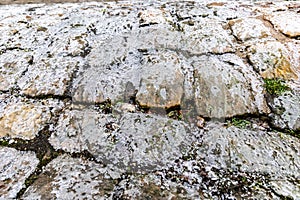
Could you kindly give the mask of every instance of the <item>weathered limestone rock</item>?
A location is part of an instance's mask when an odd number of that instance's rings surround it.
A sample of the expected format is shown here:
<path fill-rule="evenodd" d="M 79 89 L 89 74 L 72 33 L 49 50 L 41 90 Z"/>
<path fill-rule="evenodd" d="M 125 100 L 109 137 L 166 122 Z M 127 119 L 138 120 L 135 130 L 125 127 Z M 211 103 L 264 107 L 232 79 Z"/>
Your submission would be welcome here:
<path fill-rule="evenodd" d="M 181 156 L 184 152 L 188 151 L 189 145 L 193 138 L 189 131 L 185 123 L 157 116 L 148 115 L 133 113 L 127 113 L 116 118 L 111 116 L 103 115 L 91 110 L 84 110 L 82 111 L 71 111 L 62 116 L 58 123 L 58 126 L 53 135 L 49 139 L 50 143 L 57 149 L 62 149 L 71 152 L 75 152 L 87 150 L 100 162 L 102 162 L 113 168 L 121 169 L 127 171 L 145 171 L 159 168 Z"/>
<path fill-rule="evenodd" d="M 217 169 L 228 169 L 246 172 L 264 174 L 267 185 L 279 194 L 296 199 L 299 197 L 299 184 L 298 182 L 300 173 L 299 144 L 299 139 L 294 137 L 274 132 L 268 132 L 245 130 L 239 129 L 235 127 L 223 128 L 225 127 L 216 127 L 203 136 L 202 147 L 198 151 L 198 155 L 207 162 L 208 166 L 212 166 Z M 266 193 L 264 191 L 263 193 L 265 197 Z"/>
<path fill-rule="evenodd" d="M 299 139 L 291 136 L 285 135 L 280 136 L 279 133 L 273 132 L 268 132 L 244 130 L 233 127 L 226 128 L 220 127 L 222 128 L 215 128 L 209 131 L 203 138 L 203 148 L 199 149 L 202 155 L 201 157 L 205 159 L 209 164 L 220 168 L 228 168 L 251 172 L 257 172 L 270 174 L 270 176 L 279 177 L 286 177 L 291 176 L 297 178 L 300 174 Z"/>
<path fill-rule="evenodd" d="M 180 105 L 184 92 L 183 84 L 184 82 L 184 77 L 182 71 L 182 65 L 176 53 L 172 52 L 157 52 L 157 53 L 150 55 L 143 56 L 142 61 L 142 66 L 140 86 L 137 93 L 136 98 L 140 105 L 144 107 L 150 107 L 167 108 Z"/>
<path fill-rule="evenodd" d="M 215 118 L 223 118 L 250 113 L 254 114 L 257 113 L 268 113 L 269 111 L 265 100 L 263 96 L 263 90 L 261 81 L 255 72 L 241 60 L 237 56 L 228 54 L 223 56 L 203 56 L 196 58 L 192 64 L 195 69 L 195 81 L 194 85 L 195 89 L 195 100 L 197 112 L 200 116 Z"/>
<path fill-rule="evenodd" d="M 298 44 L 289 43 L 286 45 L 280 42 L 274 41 L 269 41 L 271 42 L 259 43 L 252 46 L 248 49 L 248 57 L 256 71 L 260 73 L 263 78 L 280 78 L 288 80 L 297 80 L 299 76 L 299 68 L 300 64 L 299 55 L 299 49 L 300 45 Z"/>
<path fill-rule="evenodd" d="M 22 198 L 30 200 L 33 199 L 41 200 L 46 199 L 107 199 L 111 196 L 116 181 L 112 180 L 106 170 L 102 165 L 82 159 L 76 158 L 72 158 L 68 156 L 60 156 L 49 163 L 44 169 L 42 173 L 39 177 L 26 191 Z"/>
<path fill-rule="evenodd" d="M 207 19 L 205 18 L 198 21 L 192 26 L 186 25 L 183 27 L 184 33 L 182 40 L 179 42 L 181 46 L 179 48 L 188 52 L 192 54 L 198 54 L 211 53 L 218 54 L 223 53 L 234 52 L 235 48 L 233 42 L 233 37 L 229 34 L 228 30 L 225 30 L 222 25 L 224 25 L 220 21 L 212 19 Z"/>
<path fill-rule="evenodd" d="M 300 56 L 299 35 L 299 1 L 226 1 L 204 0 L 195 1 L 107 1 L 71 4 L 41 4 L 0 6 L 0 137 L 2 146 L 9 145 L 19 148 L 32 148 L 42 160 L 43 171 L 20 199 L 243 199 L 271 199 L 290 198 L 299 199 L 299 111 Z M 4 193 L 4 199 L 14 198 L 23 186 L 25 178 L 37 167 L 34 153 L 26 153 L 0 146 L 0 156 L 6 158 L 0 164 L 1 178 L 13 174 L 19 182 L 4 178 L 0 180 L 0 197 Z M 263 78 L 284 78 L 292 90 L 278 96 L 265 94 Z M 233 127 L 226 128 L 227 124 L 209 118 L 227 119 L 233 123 L 247 116 L 248 120 L 244 129 Z M 298 137 L 275 132 L 282 129 Z M 140 106 L 149 107 L 149 113 L 143 113 Z M 47 135 L 36 137 L 36 134 L 51 133 L 50 139 Z M 168 116 L 159 112 L 167 107 Z M 175 117 L 184 121 L 174 120 L 167 117 Z M 63 103 L 52 98 L 65 99 Z M 45 144 L 45 148 L 35 143 Z M 35 2 L 48 0 L 30 0 Z"/>
<path fill-rule="evenodd" d="M 238 19 L 232 20 L 229 22 L 229 26 L 230 25 L 234 35 L 236 37 L 240 40 L 244 42 L 248 40 L 255 39 L 260 39 L 270 37 L 271 35 L 269 28 L 265 26 L 262 20 L 254 18 L 244 18 L 242 19 Z"/>
<path fill-rule="evenodd" d="M 12 50 L 8 50 L 5 48 L 2 49 L 0 46 L 0 84 L 0 91 L 7 91 L 15 87 L 16 85 L 17 80 L 21 77 L 22 73 L 26 71 L 28 66 L 31 61 L 31 55 L 30 53 L 23 50 L 18 49 Z"/>
<path fill-rule="evenodd" d="M 1 156 L 0 169 L 1 172 L 0 177 L 0 200 L 11 199 L 15 199 L 18 193 L 21 189 L 25 187 L 25 181 L 35 170 L 39 162 L 34 153 L 30 152 L 18 151 L 12 148 L 0 147 L 0 158 Z"/>
<path fill-rule="evenodd" d="M 277 127 L 284 129 L 300 130 L 300 98 L 299 94 L 291 92 L 287 92 L 275 98 L 274 98 L 272 102 L 268 102 L 272 110 L 271 116 L 273 120 L 272 123 Z"/>
<path fill-rule="evenodd" d="M 79 71 L 77 76 L 74 81 L 72 89 L 72 99 L 74 102 L 95 103 L 100 103 L 109 98 L 114 103 L 125 100 L 128 96 L 133 96 L 139 84 L 141 74 L 140 69 L 141 67 L 139 63 L 140 61 L 141 53 L 136 50 L 130 51 L 126 48 L 121 48 L 117 51 L 113 50 L 115 46 L 122 46 L 127 44 L 123 38 L 116 38 L 104 45 L 108 47 L 107 52 L 103 52 L 101 49 L 97 49 L 90 54 L 87 59 L 89 59 L 89 64 L 82 67 Z"/>
<path fill-rule="evenodd" d="M 1 99 L 0 106 L 1 113 L 0 114 L 0 137 L 19 138 L 29 140 L 34 138 L 46 125 L 50 123 L 53 117 L 51 116 L 56 114 L 60 109 L 61 111 L 62 103 L 51 99 L 38 102 L 31 100 L 19 98 L 5 98 Z"/>
<path fill-rule="evenodd" d="M 300 21 L 299 14 L 298 14 L 294 12 L 287 11 L 284 11 L 280 12 L 274 12 L 274 13 L 270 15 L 266 15 L 265 18 L 271 22 L 275 27 L 278 30 L 284 34 L 290 37 L 296 37 L 300 36 Z"/>
<path fill-rule="evenodd" d="M 150 9 L 144 10 L 138 13 L 138 17 L 141 19 L 139 20 L 140 26 L 147 26 L 155 24 L 157 24 L 165 22 L 165 18 L 163 16 L 163 12 L 159 9 L 152 9 L 148 8 Z"/>
<path fill-rule="evenodd" d="M 58 95 L 65 95 L 72 79 L 73 70 L 77 68 L 76 67 L 80 63 L 72 58 L 65 58 L 61 57 L 61 58 L 46 59 L 42 59 L 36 62 L 34 65 L 30 66 L 24 76 L 21 77 L 18 82 L 18 85 L 22 91 L 20 93 L 30 96 Z"/>
<path fill-rule="evenodd" d="M 270 183 L 272 188 L 277 194 L 294 199 L 299 199 L 300 197 L 300 187 L 299 178 L 297 181 L 297 179 L 293 182 L 285 180 L 275 180 Z"/>

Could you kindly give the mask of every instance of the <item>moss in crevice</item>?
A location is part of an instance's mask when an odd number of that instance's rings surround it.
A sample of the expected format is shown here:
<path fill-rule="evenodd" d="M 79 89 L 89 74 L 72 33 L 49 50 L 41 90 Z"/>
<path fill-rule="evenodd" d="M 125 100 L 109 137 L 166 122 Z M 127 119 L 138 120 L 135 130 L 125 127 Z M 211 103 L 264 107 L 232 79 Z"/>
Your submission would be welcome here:
<path fill-rule="evenodd" d="M 250 128 L 252 125 L 253 124 L 249 121 L 248 120 L 234 117 L 235 118 L 233 118 L 229 120 L 227 120 L 228 127 L 229 126 L 233 126 L 243 129 Z"/>
<path fill-rule="evenodd" d="M 267 92 L 272 95 L 280 95 L 285 92 L 288 91 L 290 91 L 290 89 L 287 85 L 286 86 L 284 81 L 280 79 L 264 79 L 264 86 Z"/>
<path fill-rule="evenodd" d="M 164 109 L 166 110 L 166 113 L 167 117 L 172 119 L 179 120 L 183 120 L 183 114 L 182 116 L 181 106 L 180 105 L 176 106 Z"/>

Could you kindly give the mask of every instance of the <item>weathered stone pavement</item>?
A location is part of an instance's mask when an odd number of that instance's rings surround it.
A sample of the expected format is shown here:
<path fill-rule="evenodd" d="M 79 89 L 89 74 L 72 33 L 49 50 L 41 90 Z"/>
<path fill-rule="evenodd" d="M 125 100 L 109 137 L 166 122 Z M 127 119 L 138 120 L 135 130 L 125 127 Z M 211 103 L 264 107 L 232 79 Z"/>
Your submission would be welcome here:
<path fill-rule="evenodd" d="M 210 199 L 300 199 L 300 1 L 218 1 L 116 1 L 52 4 L 0 5 L 0 200 L 15 199 Z"/>

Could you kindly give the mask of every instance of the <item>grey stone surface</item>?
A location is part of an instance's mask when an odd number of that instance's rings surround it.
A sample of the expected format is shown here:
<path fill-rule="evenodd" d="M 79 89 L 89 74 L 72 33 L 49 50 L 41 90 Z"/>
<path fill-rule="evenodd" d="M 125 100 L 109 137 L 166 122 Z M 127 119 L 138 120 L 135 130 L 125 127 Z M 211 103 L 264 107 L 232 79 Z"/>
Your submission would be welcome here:
<path fill-rule="evenodd" d="M 238 169 L 244 171 L 257 172 L 270 174 L 271 176 L 278 177 L 292 176 L 297 178 L 300 174 L 299 173 L 300 162 L 299 157 L 299 139 L 287 135 L 280 137 L 280 134 L 275 132 L 251 131 L 252 130 L 239 129 L 234 127 L 225 128 L 221 127 L 219 128 L 215 128 L 209 131 L 203 138 L 203 147 L 199 150 L 202 155 L 201 157 L 207 161 L 211 165 L 220 168 L 225 168 Z"/>
<path fill-rule="evenodd" d="M 273 120 L 273 124 L 278 127 L 282 129 L 286 129 L 299 130 L 300 128 L 300 98 L 299 94 L 292 92 L 285 92 L 285 93 L 279 96 L 274 98 L 273 100 L 269 102 L 269 104 L 273 112 L 270 114 Z"/>
<path fill-rule="evenodd" d="M 69 152 L 79 152 L 87 149 L 97 160 L 117 169 L 128 171 L 145 171 L 158 169 L 180 157 L 189 150 L 190 143 L 193 141 L 193 136 L 185 123 L 153 115 L 148 115 L 132 113 L 126 113 L 121 116 L 103 115 L 91 110 L 86 110 L 80 111 L 72 110 L 62 115 L 54 134 L 49 139 L 51 144 L 57 149 L 62 149 Z"/>
<path fill-rule="evenodd" d="M 19 151 L 15 149 L 11 148 L 4 147 L 0 147 L 0 155 L 1 159 L 0 166 L 0 200 L 12 199 L 16 198 L 19 191 L 23 188 L 25 188 L 25 181 L 35 170 L 39 162 L 34 153 L 32 152 Z"/>
<path fill-rule="evenodd" d="M 40 176 L 26 191 L 21 199 L 38 199 L 42 200 L 47 199 L 110 199 L 111 194 L 114 188 L 116 181 L 111 178 L 103 166 L 83 159 L 77 158 L 72 158 L 68 156 L 60 156 L 49 163 Z"/>
<path fill-rule="evenodd" d="M 284 198 L 299 199 L 299 143 L 299 103 L 300 81 L 299 22 L 298 18 L 300 5 L 298 1 L 195 1 L 112 1 L 54 4 L 0 5 L 0 154 L 5 158 L 1 162 L 0 199 L 15 198 L 17 194 L 23 199 L 224 199 L 279 199 Z M 283 79 L 290 90 L 280 95 L 268 95 L 264 82 L 266 78 Z M 28 176 L 37 168 L 35 176 Z M 15 149 L 28 149 L 24 153 Z M 41 161 L 39 167 L 35 154 Z M 5 177 L 13 176 L 13 181 Z M 37 2 L 47 0 L 31 0 Z"/>
<path fill-rule="evenodd" d="M 262 82 L 255 72 L 247 65 L 235 55 L 228 54 L 221 56 L 205 56 L 197 57 L 192 64 L 196 70 L 194 74 L 195 80 L 194 84 L 195 92 L 195 98 L 196 108 L 199 115 L 212 118 L 222 118 L 231 117 L 237 115 L 242 115 L 248 113 L 268 113 L 269 111 L 265 100 L 263 94 Z"/>

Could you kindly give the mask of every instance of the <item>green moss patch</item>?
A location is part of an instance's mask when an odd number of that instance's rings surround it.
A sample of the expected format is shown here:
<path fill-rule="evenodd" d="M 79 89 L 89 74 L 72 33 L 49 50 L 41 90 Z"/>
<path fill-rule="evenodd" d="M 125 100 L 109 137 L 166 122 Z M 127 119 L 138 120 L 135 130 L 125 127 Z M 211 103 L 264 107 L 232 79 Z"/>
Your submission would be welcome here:
<path fill-rule="evenodd" d="M 267 92 L 272 95 L 280 95 L 285 92 L 290 90 L 290 89 L 287 85 L 286 86 L 284 81 L 280 79 L 264 79 L 264 86 Z"/>
<path fill-rule="evenodd" d="M 232 119 L 227 121 L 227 122 L 229 126 L 233 126 L 244 129 L 247 128 L 249 128 L 251 126 L 251 122 L 247 120 L 243 119 L 236 118 L 232 118 Z"/>

